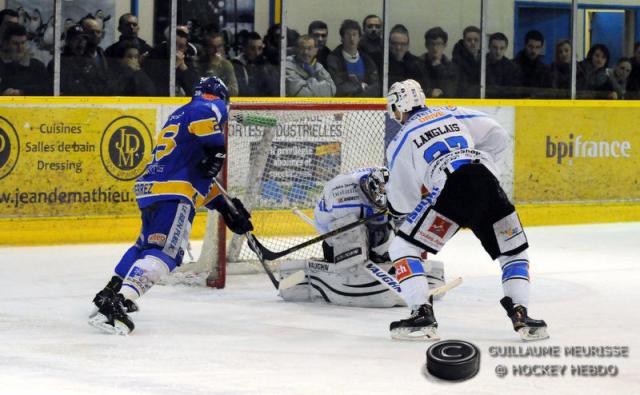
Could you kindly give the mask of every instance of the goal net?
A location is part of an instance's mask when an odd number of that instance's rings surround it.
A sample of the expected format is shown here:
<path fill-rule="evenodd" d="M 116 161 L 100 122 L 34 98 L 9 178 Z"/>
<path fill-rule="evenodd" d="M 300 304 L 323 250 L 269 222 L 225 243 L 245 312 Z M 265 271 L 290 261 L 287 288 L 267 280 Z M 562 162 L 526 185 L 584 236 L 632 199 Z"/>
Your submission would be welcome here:
<path fill-rule="evenodd" d="M 341 173 L 364 167 L 384 165 L 385 129 L 389 135 L 389 121 L 385 119 L 385 108 L 382 101 L 374 99 L 356 103 L 345 102 L 285 101 L 233 103 L 227 133 L 227 156 L 226 169 L 222 177 L 230 195 L 239 198 L 251 214 L 255 236 L 271 251 L 281 251 L 316 236 L 315 229 L 292 211 L 296 209 L 313 219 L 313 211 L 326 182 Z M 223 288 L 227 274 L 259 272 L 263 270 L 244 238 L 228 232 L 216 212 L 210 212 L 200 255 L 196 263 L 184 267 L 183 271 L 206 273 L 206 285 Z M 317 243 L 282 259 L 322 257 L 321 245 Z M 276 119 L 276 126 L 270 127 L 236 122 L 234 118 L 237 114 L 258 119 Z M 269 262 L 275 270 L 279 261 Z"/>

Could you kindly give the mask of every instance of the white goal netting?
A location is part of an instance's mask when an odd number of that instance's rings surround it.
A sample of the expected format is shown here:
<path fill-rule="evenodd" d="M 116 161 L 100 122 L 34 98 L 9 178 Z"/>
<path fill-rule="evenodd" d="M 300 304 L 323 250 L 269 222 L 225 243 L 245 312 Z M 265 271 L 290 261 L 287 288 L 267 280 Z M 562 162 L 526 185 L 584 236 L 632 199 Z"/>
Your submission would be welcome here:
<path fill-rule="evenodd" d="M 231 119 L 229 123 L 226 182 L 228 194 L 240 198 L 251 215 L 256 237 L 271 251 L 281 251 L 317 235 L 312 226 L 291 211 L 297 208 L 310 218 L 325 183 L 338 174 L 364 167 L 382 165 L 384 161 L 386 120 L 383 104 L 373 103 L 366 104 L 334 103 L 330 104 L 286 103 L 278 102 L 277 104 L 257 103 L 233 104 L 232 115 L 241 113 L 277 119 L 277 127 L 243 126 Z M 207 228 L 197 263 L 184 265 L 176 276 L 193 278 L 193 273 L 206 273 L 208 286 L 223 287 L 226 274 L 262 271 L 255 255 L 248 247 L 245 238 L 221 230 L 217 213 L 210 213 Z M 322 257 L 321 247 L 319 243 L 292 254 L 286 258 Z"/>

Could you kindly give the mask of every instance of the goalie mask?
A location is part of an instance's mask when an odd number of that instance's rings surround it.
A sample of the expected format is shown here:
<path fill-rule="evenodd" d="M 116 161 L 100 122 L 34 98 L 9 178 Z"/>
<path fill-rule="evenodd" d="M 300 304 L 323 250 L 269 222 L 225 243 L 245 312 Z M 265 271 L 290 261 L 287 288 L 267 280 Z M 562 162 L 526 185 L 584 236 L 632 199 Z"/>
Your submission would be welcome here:
<path fill-rule="evenodd" d="M 389 178 L 389 170 L 385 167 L 381 167 L 373 170 L 369 174 L 362 177 L 361 178 L 359 183 L 362 191 L 369 201 L 378 209 L 383 210 L 387 208 L 387 200 L 385 188 L 385 185 Z"/>
<path fill-rule="evenodd" d="M 411 79 L 394 83 L 390 88 L 387 97 L 387 110 L 391 119 L 402 122 L 402 114 L 412 111 L 415 108 L 422 108 L 426 107 L 425 102 L 425 95 L 419 83 Z M 396 113 L 397 110 L 399 114 Z"/>

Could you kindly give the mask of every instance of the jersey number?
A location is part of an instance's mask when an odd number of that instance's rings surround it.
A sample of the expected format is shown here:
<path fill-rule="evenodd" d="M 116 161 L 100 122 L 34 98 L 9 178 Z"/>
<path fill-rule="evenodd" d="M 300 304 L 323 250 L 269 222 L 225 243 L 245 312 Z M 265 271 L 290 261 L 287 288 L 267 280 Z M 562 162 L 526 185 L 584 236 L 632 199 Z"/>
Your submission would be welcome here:
<path fill-rule="evenodd" d="M 177 136 L 179 128 L 179 124 L 177 125 L 169 125 L 163 129 L 158 133 L 157 140 L 157 144 L 153 152 L 155 160 L 158 161 L 164 157 L 170 154 L 176 147 L 175 137 Z"/>
<path fill-rule="evenodd" d="M 445 138 L 444 142 L 440 141 L 436 142 L 432 145 L 425 151 L 423 156 L 426 161 L 430 164 L 436 159 L 443 155 L 448 154 L 451 150 L 468 148 L 468 144 L 465 138 L 461 136 L 454 136 Z"/>

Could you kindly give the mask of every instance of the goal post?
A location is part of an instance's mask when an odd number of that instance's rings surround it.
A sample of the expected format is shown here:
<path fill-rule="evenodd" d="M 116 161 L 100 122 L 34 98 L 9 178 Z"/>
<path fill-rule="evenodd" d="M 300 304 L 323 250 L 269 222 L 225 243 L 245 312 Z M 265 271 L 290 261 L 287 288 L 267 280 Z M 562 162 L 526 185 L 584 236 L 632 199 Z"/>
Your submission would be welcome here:
<path fill-rule="evenodd" d="M 385 147 L 390 135 L 390 122 L 385 114 L 385 101 L 381 99 L 264 99 L 235 99 L 232 104 L 227 131 L 227 159 L 221 180 L 231 196 L 240 198 L 251 215 L 256 237 L 270 250 L 279 251 L 300 243 L 317 235 L 313 227 L 292 211 L 299 210 L 307 216 L 313 218 L 313 211 L 326 182 L 339 174 L 364 167 L 383 165 Z M 199 259 L 194 267 L 208 272 L 206 282 L 209 287 L 224 288 L 227 274 L 258 272 L 262 270 L 255 255 L 248 247 L 245 239 L 228 231 L 217 213 L 211 211 L 207 217 L 207 226 Z M 234 119 L 237 115 L 276 118 L 276 126 L 242 125 Z M 293 254 L 287 258 L 322 257 L 321 245 L 317 244 Z M 275 270 L 279 262 L 275 261 L 270 263 Z"/>

